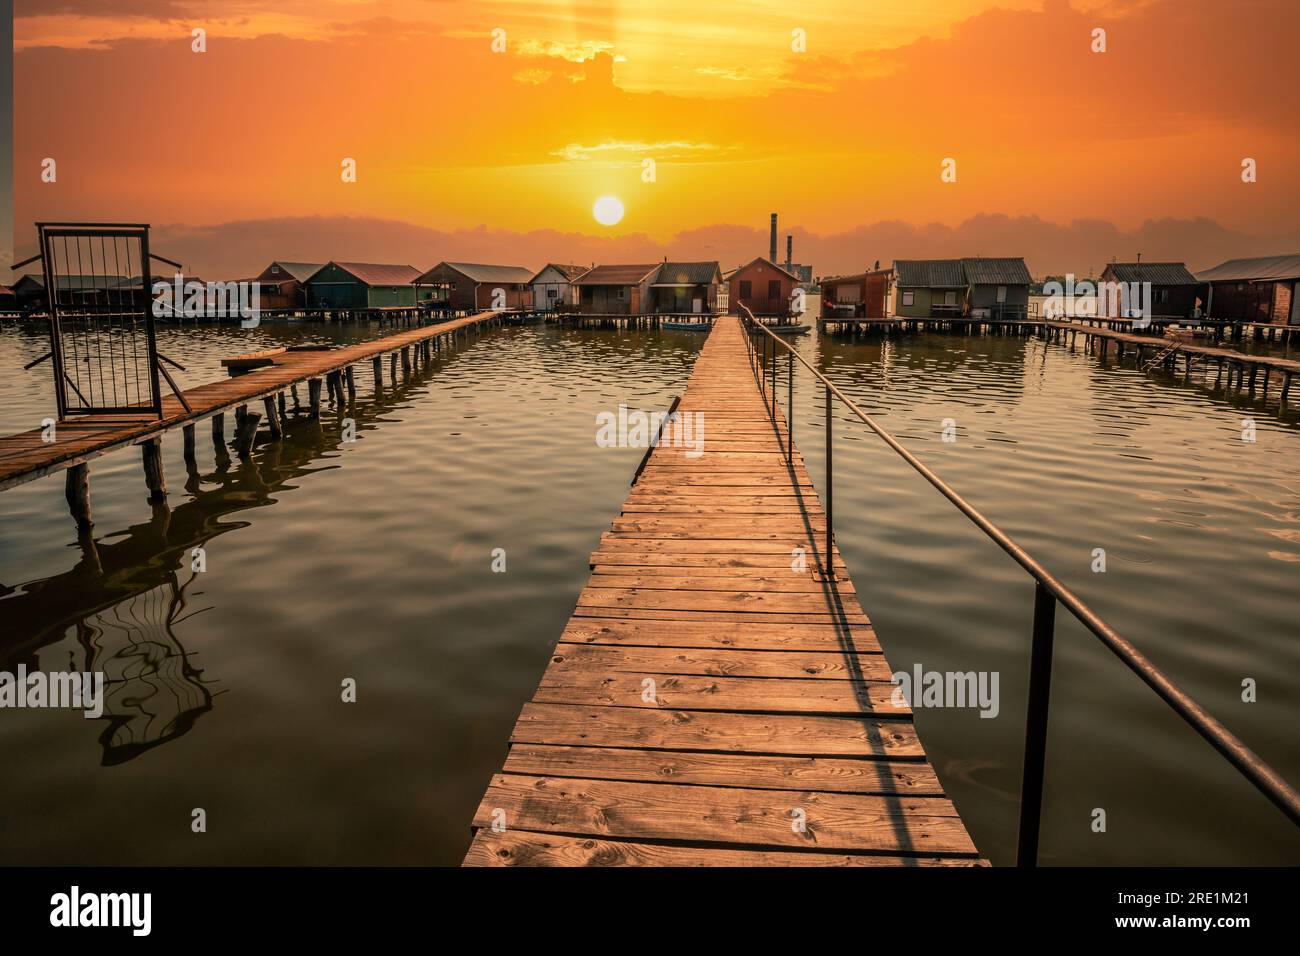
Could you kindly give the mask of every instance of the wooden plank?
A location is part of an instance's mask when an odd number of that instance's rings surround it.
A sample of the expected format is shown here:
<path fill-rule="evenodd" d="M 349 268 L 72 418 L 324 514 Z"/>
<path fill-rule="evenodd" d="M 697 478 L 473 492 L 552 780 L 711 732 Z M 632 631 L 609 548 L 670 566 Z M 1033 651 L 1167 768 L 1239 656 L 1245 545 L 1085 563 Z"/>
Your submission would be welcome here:
<path fill-rule="evenodd" d="M 791 624 L 767 621 L 755 623 L 722 623 L 694 621 L 663 622 L 590 616 L 584 617 L 575 616 L 567 623 L 560 642 L 624 646 L 647 646 L 667 648 L 732 648 L 763 651 L 813 651 L 846 650 L 858 653 L 872 653 L 882 650 L 870 624 L 854 625 L 837 622 L 825 624 Z"/>
<path fill-rule="evenodd" d="M 511 747 L 502 772 L 539 776 L 578 777 L 667 783 L 726 786 L 742 781 L 747 788 L 886 794 L 943 796 L 943 790 L 933 768 L 925 761 L 891 761 L 801 756 L 783 756 L 537 745 L 522 745 Z"/>
<path fill-rule="evenodd" d="M 467 866 L 570 866 L 773 867 L 984 866 L 984 861 L 969 858 L 921 855 L 909 857 L 897 855 L 689 847 L 519 831 L 494 832 L 489 829 L 477 831 L 465 860 Z"/>
<path fill-rule="evenodd" d="M 538 702 L 668 710 L 721 711 L 732 713 L 870 714 L 897 716 L 911 714 L 909 706 L 894 701 L 895 686 L 889 683 L 843 680 L 732 677 L 649 673 L 624 673 L 608 675 L 552 667 L 547 669 L 533 699 Z"/>
<path fill-rule="evenodd" d="M 893 796 L 672 785 L 499 774 L 494 777 L 474 817 L 473 826 L 491 828 L 495 811 L 504 811 L 505 829 L 630 838 L 738 844 L 751 847 L 786 847 L 975 855 L 976 850 L 951 803 L 944 797 Z M 792 825 L 803 813 L 804 827 Z"/>
<path fill-rule="evenodd" d="M 606 675 L 616 672 L 644 675 L 687 675 L 731 677 L 806 679 L 837 681 L 891 681 L 892 673 L 883 654 L 833 651 L 788 651 L 661 647 L 617 646 L 561 642 L 556 647 L 547 670 L 547 675 L 567 672 Z"/>
<path fill-rule="evenodd" d="M 911 721 L 874 717 L 836 717 L 812 715 L 759 715 L 693 711 L 659 710 L 530 702 L 524 706 L 510 738 L 511 743 L 540 743 L 610 747 L 644 747 L 658 749 L 817 756 L 862 757 L 886 759 L 925 757 Z"/>

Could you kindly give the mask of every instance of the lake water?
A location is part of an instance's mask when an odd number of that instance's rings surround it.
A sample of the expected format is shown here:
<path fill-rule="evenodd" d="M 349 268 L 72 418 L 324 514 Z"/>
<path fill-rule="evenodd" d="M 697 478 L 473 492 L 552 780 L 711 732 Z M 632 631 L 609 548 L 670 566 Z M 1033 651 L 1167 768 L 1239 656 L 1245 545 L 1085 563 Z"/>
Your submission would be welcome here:
<path fill-rule="evenodd" d="M 368 368 L 359 376 L 358 442 L 341 444 L 337 415 L 291 423 L 284 443 L 261 446 L 252 465 L 217 466 L 201 427 L 197 475 L 186 476 L 178 435 L 164 442 L 170 496 L 167 509 L 148 505 L 137 452 L 119 452 L 92 463 L 96 546 L 79 545 L 57 475 L 0 494 L 0 670 L 98 668 L 112 678 L 108 721 L 57 711 L 0 711 L 0 863 L 458 863 L 469 840 L 469 820 L 588 574 L 587 558 L 622 503 L 641 451 L 595 446 L 595 414 L 619 405 L 662 410 L 683 387 L 703 337 L 689 333 L 567 330 L 549 326 L 492 330 L 372 400 Z M 1291 782 L 1299 781 L 1300 433 L 1293 420 L 1035 340 L 941 336 L 820 340 L 814 334 L 798 346 L 930 465 L 1023 544 Z M 1001 674 L 1001 715 L 921 709 L 915 717 L 928 752 L 983 854 L 1000 864 L 1014 857 L 1032 582 L 868 430 L 840 416 L 835 447 L 837 540 L 895 669 L 994 670 Z M 1298 832 L 1085 630 L 1059 617 L 1041 858 L 1050 863 L 1300 863 Z M 219 358 L 288 341 L 341 341 L 380 334 L 376 327 L 267 324 L 258 329 L 165 330 L 159 348 L 188 366 L 183 385 L 220 378 Z M 0 430 L 35 427 L 54 407 L 47 368 L 12 372 L 45 350 L 42 334 L 8 325 L 0 333 Z M 799 384 L 794 432 L 815 479 L 822 481 L 821 395 Z M 1258 703 L 1241 702 L 1242 679 L 1258 681 Z M 190 550 L 204 546 L 207 571 L 191 573 Z M 356 680 L 357 703 L 340 703 L 341 681 Z M 194 807 L 206 811 L 207 833 L 190 832 Z M 1242 418 L 1255 418 L 1256 442 L 1241 441 Z M 1094 548 L 1106 549 L 1106 573 L 1092 572 Z M 1090 830 L 1095 808 L 1106 810 L 1106 833 Z M 490 570 L 496 548 L 505 549 L 507 573 Z M 940 441 L 944 419 L 953 419 L 957 441 Z"/>

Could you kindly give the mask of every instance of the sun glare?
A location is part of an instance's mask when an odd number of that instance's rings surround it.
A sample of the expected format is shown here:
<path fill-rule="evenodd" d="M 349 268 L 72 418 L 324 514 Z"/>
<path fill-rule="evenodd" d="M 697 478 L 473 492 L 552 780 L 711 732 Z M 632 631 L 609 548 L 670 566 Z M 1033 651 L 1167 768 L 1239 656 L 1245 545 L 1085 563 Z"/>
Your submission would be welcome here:
<path fill-rule="evenodd" d="M 616 196 L 602 196 L 596 200 L 593 206 L 593 214 L 596 221 L 605 226 L 611 226 L 620 222 L 624 215 L 624 205 Z"/>

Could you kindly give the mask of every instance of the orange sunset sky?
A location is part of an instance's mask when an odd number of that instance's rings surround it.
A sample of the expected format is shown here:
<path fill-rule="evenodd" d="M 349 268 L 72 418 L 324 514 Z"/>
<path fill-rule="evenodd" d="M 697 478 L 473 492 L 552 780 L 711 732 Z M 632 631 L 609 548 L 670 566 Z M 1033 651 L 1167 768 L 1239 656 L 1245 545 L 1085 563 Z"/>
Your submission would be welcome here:
<path fill-rule="evenodd" d="M 252 276 L 272 259 L 402 261 L 425 269 L 442 258 L 539 266 L 548 261 L 719 259 L 726 268 L 766 252 L 769 212 L 795 237 L 795 257 L 824 276 L 909 256 L 1025 255 L 1033 273 L 1098 271 L 1112 257 L 1183 260 L 1196 270 L 1230 257 L 1300 251 L 1300 3 L 1290 0 L 832 0 L 825 2 L 486 0 L 17 0 L 15 7 L 14 203 L 16 255 L 34 250 L 32 222 L 39 219 L 138 220 L 155 226 L 154 248 L 208 279 Z M 622 198 L 627 215 L 613 228 L 594 222 L 591 203 L 603 193 Z M 357 161 L 357 183 L 343 183 L 339 164 L 347 156 Z M 40 182 L 45 157 L 57 160 L 57 183 Z M 1244 157 L 1257 160 L 1258 182 L 1242 183 Z M 956 159 L 957 182 L 941 182 L 941 162 Z M 190 49 L 196 26 L 207 32 L 207 53 Z M 1091 52 L 1095 28 L 1106 30 L 1106 53 Z M 642 160 L 656 160 L 656 181 L 642 182 Z M 505 52 L 492 52 L 493 29 L 505 30 Z M 791 49 L 795 29 L 806 34 L 806 51 Z"/>

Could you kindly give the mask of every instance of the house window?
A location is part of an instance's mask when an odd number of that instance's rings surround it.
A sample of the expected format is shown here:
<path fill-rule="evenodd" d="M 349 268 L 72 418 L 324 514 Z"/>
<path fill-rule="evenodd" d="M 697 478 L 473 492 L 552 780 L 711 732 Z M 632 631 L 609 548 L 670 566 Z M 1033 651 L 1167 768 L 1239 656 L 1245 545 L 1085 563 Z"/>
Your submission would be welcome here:
<path fill-rule="evenodd" d="M 767 297 L 770 299 L 777 299 L 781 297 L 780 282 L 779 280 L 769 280 L 768 285 L 768 293 Z"/>
<path fill-rule="evenodd" d="M 741 280 L 739 284 L 739 295 L 741 299 L 750 299 L 752 296 L 752 282 L 749 280 Z"/>
<path fill-rule="evenodd" d="M 915 299 L 915 295 L 913 291 L 903 291 L 901 297 L 903 306 L 910 306 L 914 305 Z"/>
<path fill-rule="evenodd" d="M 278 264 L 272 264 L 270 271 L 272 275 L 277 275 L 280 271 Z"/>
<path fill-rule="evenodd" d="M 996 301 L 999 303 L 1005 303 L 1007 300 L 1007 286 L 997 286 Z"/>
<path fill-rule="evenodd" d="M 1159 290 L 1158 301 L 1163 304 L 1169 303 L 1169 291 L 1166 287 Z"/>
<path fill-rule="evenodd" d="M 547 295 L 548 299 L 553 299 L 557 298 L 558 294 L 558 290 L 554 288 L 549 288 L 547 291 Z"/>
<path fill-rule="evenodd" d="M 617 297 L 618 301 L 624 301 L 626 297 L 626 287 L 621 287 L 621 286 L 617 288 Z"/>
<path fill-rule="evenodd" d="M 956 297 L 956 292 L 951 290 L 944 293 L 944 306 L 954 306 L 957 304 Z"/>

